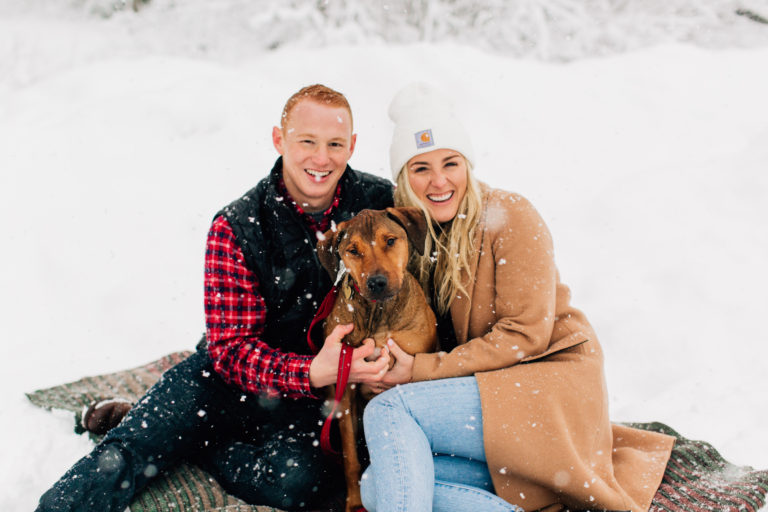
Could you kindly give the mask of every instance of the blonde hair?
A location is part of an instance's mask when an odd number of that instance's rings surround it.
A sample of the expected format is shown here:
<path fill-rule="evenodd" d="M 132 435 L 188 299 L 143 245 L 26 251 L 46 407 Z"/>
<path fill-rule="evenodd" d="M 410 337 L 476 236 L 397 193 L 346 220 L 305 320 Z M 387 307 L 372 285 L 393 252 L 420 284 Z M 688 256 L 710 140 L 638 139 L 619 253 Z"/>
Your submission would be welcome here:
<path fill-rule="evenodd" d="M 479 186 L 472 174 L 471 164 L 462 156 L 466 162 L 467 176 L 467 186 L 465 194 L 460 203 L 456 215 L 446 229 L 432 219 L 427 208 L 415 194 L 409 183 L 407 165 L 403 167 L 397 177 L 394 201 L 396 206 L 415 206 L 420 208 L 427 218 L 428 234 L 423 255 L 414 252 L 411 261 L 411 270 L 417 278 L 426 294 L 433 303 L 433 307 L 441 315 L 449 311 L 450 306 L 458 294 L 468 294 L 461 276 L 462 270 L 469 271 L 470 254 L 477 249 L 472 246 L 482 207 L 482 200 Z M 429 288 L 430 274 L 433 274 L 434 296 Z"/>

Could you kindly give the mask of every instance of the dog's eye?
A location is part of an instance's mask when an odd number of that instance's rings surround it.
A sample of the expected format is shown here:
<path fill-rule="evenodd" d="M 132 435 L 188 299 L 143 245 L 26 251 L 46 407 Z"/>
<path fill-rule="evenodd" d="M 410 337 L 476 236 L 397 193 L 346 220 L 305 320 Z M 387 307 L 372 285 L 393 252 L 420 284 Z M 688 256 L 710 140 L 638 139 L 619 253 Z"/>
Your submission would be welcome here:
<path fill-rule="evenodd" d="M 391 246 L 390 247 L 394 245 L 396 241 L 396 238 L 392 237 L 390 238 L 388 238 L 386 242 L 387 246 Z"/>
<path fill-rule="evenodd" d="M 359 253 L 356 247 L 351 247 L 347 249 L 347 252 L 352 255 L 355 256 L 359 255 Z"/>

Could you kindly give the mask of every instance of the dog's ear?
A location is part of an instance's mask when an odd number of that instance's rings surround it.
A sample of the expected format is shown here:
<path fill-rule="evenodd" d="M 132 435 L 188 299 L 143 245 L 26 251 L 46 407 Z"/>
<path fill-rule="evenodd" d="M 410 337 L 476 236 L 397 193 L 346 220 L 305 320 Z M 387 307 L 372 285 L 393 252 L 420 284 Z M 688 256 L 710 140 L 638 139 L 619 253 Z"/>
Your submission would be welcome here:
<path fill-rule="evenodd" d="M 391 207 L 386 209 L 387 216 L 399 224 L 405 230 L 413 248 L 421 255 L 423 255 L 428 228 L 426 218 L 422 210 L 417 207 Z"/>
<path fill-rule="evenodd" d="M 342 234 L 338 226 L 326 231 L 318 241 L 316 245 L 317 256 L 321 264 L 328 272 L 333 280 L 336 278 L 339 267 L 338 243 Z"/>

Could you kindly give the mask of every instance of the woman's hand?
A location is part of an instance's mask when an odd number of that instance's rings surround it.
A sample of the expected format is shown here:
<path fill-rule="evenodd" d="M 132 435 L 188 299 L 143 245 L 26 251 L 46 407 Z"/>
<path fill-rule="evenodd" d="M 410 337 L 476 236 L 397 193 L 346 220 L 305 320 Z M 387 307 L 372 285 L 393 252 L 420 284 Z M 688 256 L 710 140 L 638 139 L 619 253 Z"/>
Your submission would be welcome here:
<path fill-rule="evenodd" d="M 388 389 L 394 385 L 407 383 L 412 380 L 413 372 L 413 367 L 415 358 L 401 349 L 392 339 L 388 339 L 387 346 L 395 360 L 395 364 L 384 376 L 381 380 L 380 385 Z"/>
<path fill-rule="evenodd" d="M 392 340 L 392 339 L 388 339 L 387 346 L 395 360 L 394 366 L 386 373 L 380 381 L 364 385 L 363 390 L 369 389 L 373 394 L 378 394 L 391 388 L 398 384 L 402 384 L 410 382 L 412 378 L 413 365 L 415 357 L 405 352 Z"/>
<path fill-rule="evenodd" d="M 310 382 L 313 387 L 319 388 L 336 383 L 342 339 L 354 329 L 353 323 L 343 325 L 337 325 L 325 341 L 322 347 L 310 364 Z M 361 346 L 353 350 L 349 379 L 350 383 L 358 382 L 367 383 L 373 383 L 381 381 L 387 371 L 390 359 L 389 350 L 385 346 L 381 351 L 378 357 L 372 361 L 366 361 L 365 358 L 373 354 L 375 349 L 375 345 L 373 339 L 366 339 Z"/>

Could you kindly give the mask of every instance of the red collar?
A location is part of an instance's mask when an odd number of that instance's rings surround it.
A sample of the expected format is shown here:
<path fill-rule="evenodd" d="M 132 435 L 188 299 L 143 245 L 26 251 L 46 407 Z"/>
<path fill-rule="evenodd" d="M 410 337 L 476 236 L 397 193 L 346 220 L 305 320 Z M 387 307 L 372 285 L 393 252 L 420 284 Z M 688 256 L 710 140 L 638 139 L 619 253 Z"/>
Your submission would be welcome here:
<path fill-rule="evenodd" d="M 362 296 L 361 290 L 360 289 L 357 284 L 351 277 L 351 276 L 347 275 L 348 279 L 351 284 L 352 289 L 359 295 Z M 364 299 L 369 301 L 370 302 L 375 303 L 378 302 L 374 299 Z"/>

